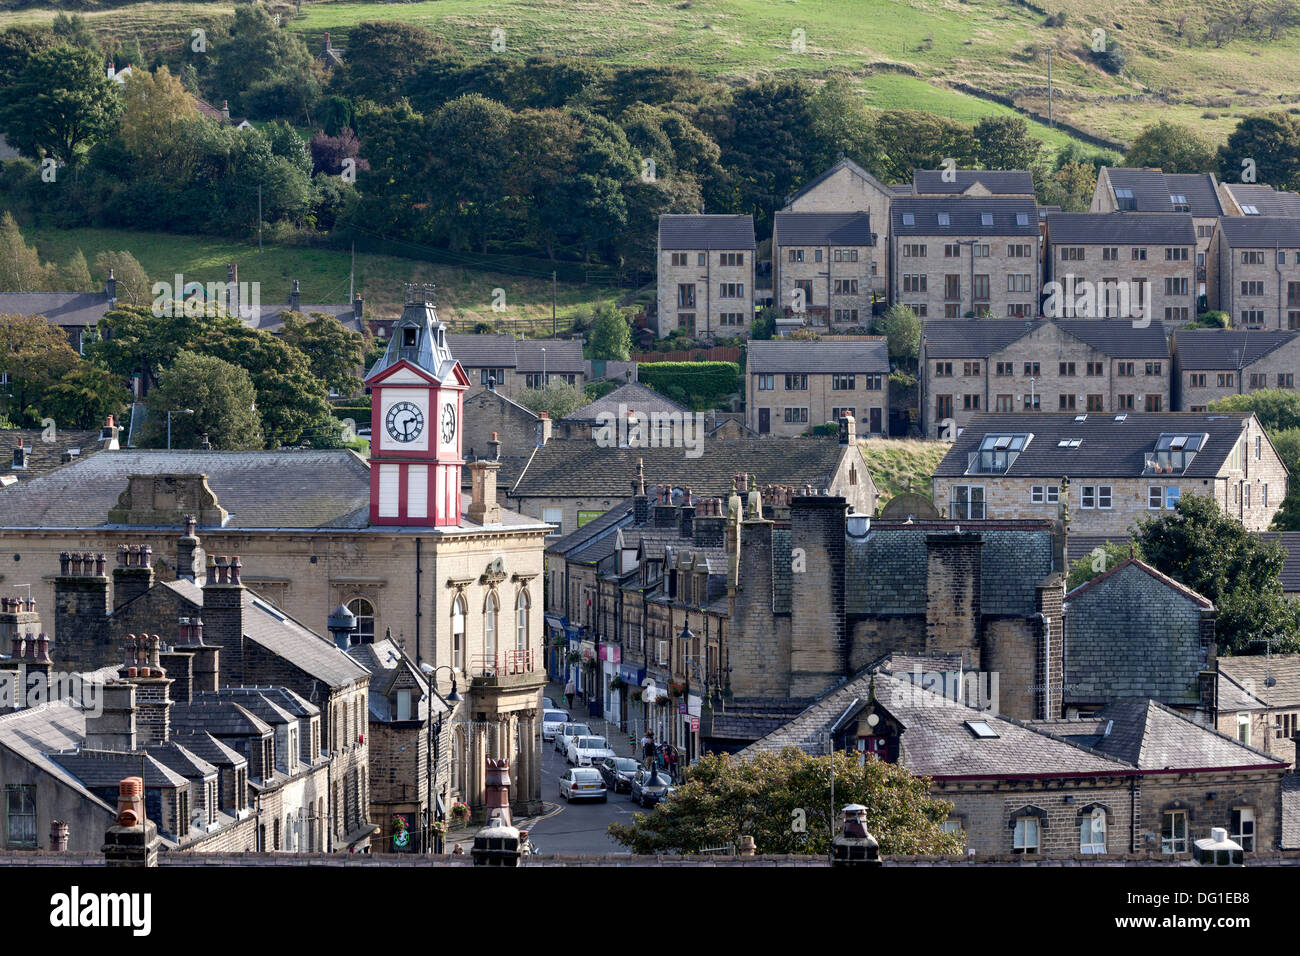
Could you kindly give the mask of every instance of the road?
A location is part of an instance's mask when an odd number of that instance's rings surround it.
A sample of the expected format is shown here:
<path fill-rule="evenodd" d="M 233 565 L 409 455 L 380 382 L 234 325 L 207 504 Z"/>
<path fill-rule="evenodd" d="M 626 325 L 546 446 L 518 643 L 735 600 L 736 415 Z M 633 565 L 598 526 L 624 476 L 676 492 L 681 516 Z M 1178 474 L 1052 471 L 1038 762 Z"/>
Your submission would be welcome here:
<path fill-rule="evenodd" d="M 608 837 L 606 829 L 611 822 L 630 822 L 634 813 L 643 812 L 626 794 L 609 793 L 607 803 L 585 802 L 566 803 L 559 796 L 558 781 L 568 766 L 551 741 L 543 741 L 542 780 L 542 798 L 548 804 L 558 804 L 561 809 L 556 813 L 532 825 L 529 836 L 542 853 L 625 853 L 629 850 Z"/>

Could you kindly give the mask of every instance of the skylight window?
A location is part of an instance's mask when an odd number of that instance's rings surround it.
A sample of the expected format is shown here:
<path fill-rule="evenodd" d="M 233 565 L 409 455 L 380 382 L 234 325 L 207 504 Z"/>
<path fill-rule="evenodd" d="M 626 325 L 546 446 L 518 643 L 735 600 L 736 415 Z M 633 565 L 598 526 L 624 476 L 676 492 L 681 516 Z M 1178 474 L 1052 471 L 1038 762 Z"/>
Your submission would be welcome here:
<path fill-rule="evenodd" d="M 1120 187 L 1116 187 L 1114 190 L 1117 205 L 1120 210 L 1132 211 L 1136 209 L 1136 204 L 1134 194 L 1132 188 Z"/>
<path fill-rule="evenodd" d="M 950 213 L 942 212 L 937 214 L 938 225 L 943 226 L 950 226 Z"/>
<path fill-rule="evenodd" d="M 1184 194 L 1171 194 L 1170 196 L 1171 202 L 1175 205 L 1187 205 L 1187 199 Z"/>
<path fill-rule="evenodd" d="M 988 227 L 993 225 L 993 214 L 989 213 L 981 213 L 981 225 Z"/>
<path fill-rule="evenodd" d="M 1145 470 L 1147 474 L 1182 474 L 1190 466 L 1199 450 L 1203 447 L 1208 438 L 1207 434 L 1165 433 L 1159 436 L 1154 451 L 1145 453 Z"/>
<path fill-rule="evenodd" d="M 1115 416 L 1114 421 L 1117 423 L 1121 423 L 1126 421 L 1127 417 L 1127 413 L 1122 413 Z"/>
<path fill-rule="evenodd" d="M 981 441 L 978 450 L 969 454 L 968 465 L 968 474 L 1005 474 L 1032 438 L 1032 434 L 1026 433 L 1015 434 L 996 433 L 985 435 Z"/>
<path fill-rule="evenodd" d="M 905 226 L 915 226 L 915 216 L 911 213 L 902 213 L 902 224 Z"/>
<path fill-rule="evenodd" d="M 1259 215 L 1258 207 L 1252 204 L 1248 204 L 1241 207 L 1244 215 Z"/>
<path fill-rule="evenodd" d="M 994 739 L 999 738 L 999 734 L 995 731 L 987 721 L 974 721 L 964 721 L 966 727 L 976 738 L 983 739 Z"/>
<path fill-rule="evenodd" d="M 1083 413 L 1076 416 L 1073 420 L 1077 423 L 1085 422 L 1087 418 L 1087 414 Z"/>
<path fill-rule="evenodd" d="M 1071 439 L 1069 443 L 1069 448 L 1077 448 L 1081 446 L 1081 439 Z"/>
<path fill-rule="evenodd" d="M 1028 219 L 1028 214 L 1022 213 L 1018 213 L 1016 217 L 1017 225 L 1022 226 L 1026 226 L 1029 224 Z"/>

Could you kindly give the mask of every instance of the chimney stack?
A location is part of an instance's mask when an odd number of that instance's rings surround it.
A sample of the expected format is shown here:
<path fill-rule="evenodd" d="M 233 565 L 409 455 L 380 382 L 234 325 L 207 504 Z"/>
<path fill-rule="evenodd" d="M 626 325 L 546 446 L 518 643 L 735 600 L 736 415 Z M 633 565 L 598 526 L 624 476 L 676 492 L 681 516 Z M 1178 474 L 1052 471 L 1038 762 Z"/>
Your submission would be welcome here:
<path fill-rule="evenodd" d="M 117 663 L 117 656 L 107 625 L 111 604 L 110 588 L 103 554 L 61 552 L 59 560 L 60 569 L 54 583 L 55 613 L 53 633 L 59 635 L 61 663 L 70 670 L 88 670 Z"/>
<path fill-rule="evenodd" d="M 158 848 L 161 842 L 157 834 L 157 825 L 146 817 L 144 801 L 144 780 L 140 777 L 130 777 L 122 780 L 119 785 L 118 814 L 114 825 L 107 829 L 102 852 L 105 858 L 105 865 L 111 867 L 153 867 L 157 865 Z"/>
<path fill-rule="evenodd" d="M 56 820 L 52 820 L 49 841 L 49 848 L 51 852 L 61 853 L 67 852 L 68 846 L 69 825 L 65 822 Z"/>
<path fill-rule="evenodd" d="M 136 686 L 132 683 L 120 680 L 106 683 L 101 687 L 102 701 L 99 716 L 94 716 L 88 713 L 86 717 L 86 750 L 134 751 L 137 746 L 136 711 Z"/>
<path fill-rule="evenodd" d="M 553 424 L 549 416 L 548 411 L 543 410 L 538 414 L 537 433 L 537 446 L 540 447 L 544 446 L 551 440 Z"/>
<path fill-rule="evenodd" d="M 501 443 L 497 432 L 492 432 L 489 443 L 492 453 L 491 461 L 500 461 L 500 451 Z"/>
<path fill-rule="evenodd" d="M 633 496 L 633 515 L 634 525 L 643 526 L 648 523 L 650 505 L 645 483 L 643 459 L 638 458 L 636 476 L 632 482 Z"/>
<path fill-rule="evenodd" d="M 362 319 L 363 309 L 363 300 L 360 293 L 355 293 L 352 304 L 353 314 L 354 319 L 360 324 Z M 364 326 L 359 330 L 364 332 Z"/>
<path fill-rule="evenodd" d="M 205 554 L 201 546 L 201 542 L 196 532 L 197 518 L 191 514 L 185 516 L 184 533 L 178 540 L 176 580 L 187 580 L 198 584 L 203 575 L 206 562 Z"/>
<path fill-rule="evenodd" d="M 497 461 L 477 460 L 466 465 L 471 473 L 472 489 L 472 497 L 468 512 L 468 516 L 471 520 L 484 525 L 501 523 L 501 509 L 497 499 L 497 474 L 501 464 Z"/>
<path fill-rule="evenodd" d="M 115 275 L 115 270 L 110 268 L 105 288 L 105 295 L 110 305 L 115 304 L 117 296 L 116 291 L 117 281 Z"/>
<path fill-rule="evenodd" d="M 693 538 L 693 523 L 696 513 L 696 509 L 690 486 L 684 489 L 682 504 L 680 510 L 680 528 L 682 537 Z"/>
<path fill-rule="evenodd" d="M 300 311 L 300 284 L 298 279 L 293 279 L 292 288 L 290 296 L 290 310 L 296 313 Z"/>
<path fill-rule="evenodd" d="M 118 436 L 121 428 L 115 424 L 115 420 L 113 415 L 109 414 L 106 418 L 100 437 L 102 450 L 120 450 L 120 445 Z"/>
<path fill-rule="evenodd" d="M 117 555 L 117 566 L 113 573 L 113 607 L 115 611 L 149 591 L 155 583 L 151 546 L 147 545 L 119 545 Z"/>
<path fill-rule="evenodd" d="M 856 421 L 853 415 L 843 415 L 838 419 L 839 433 L 839 445 L 846 446 L 854 444 L 856 440 Z"/>
<path fill-rule="evenodd" d="M 240 580 L 241 564 L 238 555 L 231 559 L 219 556 L 209 559 L 207 581 L 203 588 L 203 605 L 202 616 L 206 626 L 205 640 L 227 650 L 227 682 L 234 684 L 243 683 L 243 630 L 244 618 L 243 603 L 245 587 Z"/>

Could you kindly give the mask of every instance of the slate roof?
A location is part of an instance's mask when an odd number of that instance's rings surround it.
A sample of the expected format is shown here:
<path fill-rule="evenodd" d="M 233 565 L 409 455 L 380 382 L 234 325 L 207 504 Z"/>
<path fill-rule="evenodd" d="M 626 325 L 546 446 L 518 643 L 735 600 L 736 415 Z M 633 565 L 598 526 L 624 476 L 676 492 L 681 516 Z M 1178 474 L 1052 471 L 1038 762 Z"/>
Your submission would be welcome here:
<path fill-rule="evenodd" d="M 511 335 L 495 334 L 447 334 L 447 341 L 452 353 L 464 368 L 498 368 L 513 369 L 520 372 L 543 372 L 542 350 L 546 349 L 545 368 L 546 373 L 580 373 L 584 371 L 581 340 L 555 339 L 518 339 Z"/>
<path fill-rule="evenodd" d="M 872 246 L 877 242 L 871 230 L 870 216 L 864 212 L 798 212 L 780 211 L 775 213 L 774 232 L 779 246 L 831 245 L 844 246 Z"/>
<path fill-rule="evenodd" d="M 1175 212 L 1171 196 L 1180 195 L 1185 197 L 1191 215 L 1200 218 L 1216 218 L 1224 214 L 1217 190 L 1215 178 L 1210 174 L 1167 174 L 1158 169 L 1114 167 L 1107 170 L 1112 187 L 1127 188 L 1133 190 L 1136 212 Z"/>
<path fill-rule="evenodd" d="M 62 752 L 49 754 L 48 759 L 57 764 L 78 779 L 88 788 L 116 788 L 125 776 L 139 776 L 143 764 L 145 788 L 185 788 L 189 786 L 186 777 L 170 768 L 156 756 L 150 753 L 142 756 L 140 752 L 126 752 L 87 750 L 79 750 L 75 752 Z"/>
<path fill-rule="evenodd" d="M 866 670 L 826 693 L 791 722 L 755 742 L 744 753 L 795 746 L 810 753 L 824 753 L 825 735 L 833 726 L 865 708 L 872 697 L 905 728 L 899 738 L 899 763 L 915 774 L 937 779 L 1001 777 L 1011 775 L 1123 774 L 1129 768 L 1116 759 L 1092 752 L 1027 725 L 957 703 L 886 672 Z M 997 736 L 978 739 L 966 725 L 966 721 L 985 721 Z"/>
<path fill-rule="evenodd" d="M 1200 636 L 1200 612 L 1214 607 L 1209 600 L 1137 559 L 1128 559 L 1065 595 L 1065 703 L 1092 704 L 1118 698 L 1152 698 L 1178 706 L 1193 707 L 1200 705 L 1199 675 L 1208 665 L 1208 650 Z"/>
<path fill-rule="evenodd" d="M 1169 358 L 1169 346 L 1163 328 L 1155 323 L 1144 328 L 1135 328 L 1129 319 L 1080 320 L 1076 319 L 1035 320 L 1013 319 L 972 319 L 968 320 L 928 320 L 923 325 L 926 359 L 989 357 L 1047 324 L 1053 324 L 1063 332 L 1114 358 L 1165 359 Z"/>
<path fill-rule="evenodd" d="M 30 480 L 55 470 L 63 464 L 62 457 L 65 453 L 76 452 L 78 458 L 85 458 L 102 450 L 99 430 L 84 430 L 56 429 L 51 443 L 43 439 L 44 431 L 40 429 L 0 429 L 0 475 L 13 475 L 21 482 Z M 12 468 L 13 450 L 17 448 L 20 438 L 28 452 L 26 469 Z"/>
<path fill-rule="evenodd" d="M 192 734 L 207 733 L 219 738 L 256 736 L 263 737 L 273 732 L 270 726 L 235 700 L 218 694 L 198 694 L 191 702 L 179 701 L 173 703 L 169 717 L 175 734 Z"/>
<path fill-rule="evenodd" d="M 633 516 L 631 501 L 622 501 L 612 507 L 601 516 L 562 536 L 546 547 L 548 552 L 564 555 L 571 555 L 605 536 L 613 537 L 614 532 L 618 527 L 631 524 Z"/>
<path fill-rule="evenodd" d="M 1039 234 L 1035 201 L 1031 199 L 963 197 L 900 197 L 891 204 L 891 228 L 898 237 L 921 236 L 1020 236 L 1037 238 Z M 950 226 L 939 225 L 938 215 L 942 213 L 949 215 Z M 983 214 L 992 214 L 992 225 L 983 225 Z M 904 225 L 904 216 L 914 216 L 914 225 Z"/>
<path fill-rule="evenodd" d="M 113 305 L 104 292 L 36 292 L 32 293 L 0 293 L 0 314 L 27 316 L 42 315 L 52 324 L 64 327 L 94 326 Z"/>
<path fill-rule="evenodd" d="M 1280 576 L 1284 592 L 1291 593 L 1300 592 L 1300 532 L 1267 532 L 1260 535 L 1263 539 L 1280 543 L 1286 551 L 1286 558 Z"/>
<path fill-rule="evenodd" d="M 205 731 L 194 733 L 172 734 L 172 740 L 181 745 L 187 750 L 216 767 L 241 767 L 247 765 L 247 759 L 243 756 Z"/>
<path fill-rule="evenodd" d="M 27 482 L 20 482 L 0 495 L 0 528 L 88 528 L 106 526 L 108 510 L 115 507 L 132 474 L 205 474 L 222 507 L 231 513 L 224 528 L 362 528 L 369 524 L 369 467 L 361 457 L 345 450 L 220 451 L 123 449 L 89 456 Z"/>
<path fill-rule="evenodd" d="M 807 699 L 788 699 L 778 700 L 767 698 L 754 699 L 736 698 L 733 703 L 713 712 L 711 725 L 701 724 L 709 740 L 755 741 L 779 730 L 795 718 L 814 701 Z"/>
<path fill-rule="evenodd" d="M 566 418 L 565 422 L 595 423 L 601 415 L 612 415 L 617 419 L 625 416 L 627 410 L 632 410 L 642 415 L 663 414 L 692 415 L 691 411 L 656 391 L 638 382 L 630 382 L 615 389 L 607 395 L 580 408 Z"/>
<path fill-rule="evenodd" d="M 144 748 L 149 755 L 177 774 L 191 780 L 202 780 L 213 777 L 217 774 L 217 767 L 186 747 L 183 742 L 172 739 L 166 742 L 149 744 Z"/>
<path fill-rule="evenodd" d="M 888 374 L 890 370 L 887 340 L 879 335 L 850 340 L 798 342 L 769 340 L 751 342 L 748 348 L 746 373 L 750 375 L 762 373 L 860 374 L 875 373 Z"/>
<path fill-rule="evenodd" d="M 53 752 L 70 750 L 82 746 L 85 740 L 85 716 L 82 710 L 67 700 L 59 700 L 0 715 L 0 747 L 7 749 L 77 792 L 82 798 L 90 801 L 115 815 L 115 808 L 93 794 L 79 778 L 59 764 L 49 759 L 46 755 Z M 136 768 L 138 774 L 139 764 L 137 759 Z"/>
<path fill-rule="evenodd" d="M 1081 745 L 1144 770 L 1203 770 L 1250 767 L 1285 767 L 1289 761 L 1271 756 L 1197 723 L 1155 700 L 1137 699 L 1121 699 L 1108 704 L 1077 728 L 1083 733 L 1069 733 L 1070 721 L 1053 721 L 1052 732 Z"/>
<path fill-rule="evenodd" d="M 1293 249 L 1300 246 L 1300 218 L 1262 216 L 1226 216 L 1220 219 L 1219 228 L 1225 242 L 1230 248 L 1270 248 L 1277 247 Z M 1300 217 L 1299 209 L 1295 216 Z"/>
<path fill-rule="evenodd" d="M 1281 848 L 1286 849 L 1300 848 L 1300 773 L 1289 773 L 1282 778 L 1281 789 L 1282 816 L 1281 829 Z"/>
<path fill-rule="evenodd" d="M 756 246 L 753 217 L 749 215 L 712 215 L 666 214 L 659 217 L 659 245 L 662 250 L 754 250 Z"/>
<path fill-rule="evenodd" d="M 786 199 L 786 207 L 821 184 L 841 170 L 848 169 L 856 176 L 872 184 L 883 193 L 896 192 L 903 190 L 910 192 L 911 184 L 892 185 L 886 186 L 865 169 L 851 159 L 842 158 L 827 169 L 804 185 L 801 189 Z"/>
<path fill-rule="evenodd" d="M 991 194 L 1000 195 L 1034 197 L 1035 191 L 1032 174 L 1025 170 L 981 170 L 959 169 L 951 171 L 952 182 L 944 181 L 945 170 L 929 170 L 915 169 L 913 175 L 913 190 L 915 194 L 962 194 L 977 183 L 983 185 Z"/>
<path fill-rule="evenodd" d="M 1218 664 L 1219 707 L 1223 710 L 1251 710 L 1300 706 L 1300 653 L 1219 657 Z"/>
<path fill-rule="evenodd" d="M 345 686 L 368 675 L 368 671 L 329 640 L 316 634 L 305 626 L 259 598 L 246 589 L 243 593 L 245 637 L 331 687 Z"/>
<path fill-rule="evenodd" d="M 1174 347 L 1180 370 L 1232 370 L 1250 365 L 1278 349 L 1295 341 L 1300 332 L 1280 330 L 1191 329 L 1174 331 Z"/>
<path fill-rule="evenodd" d="M 1240 206 L 1254 206 L 1258 211 L 1258 216 L 1267 217 L 1291 217 L 1300 216 L 1300 195 L 1292 191 L 1279 191 L 1266 184 L 1223 183 L 1223 185 Z M 1225 217 L 1230 220 L 1238 217 Z"/>
<path fill-rule="evenodd" d="M 581 340 L 535 339 L 523 339 L 516 342 L 516 367 L 519 372 L 574 373 L 585 373 Z"/>
<path fill-rule="evenodd" d="M 554 439 L 535 451 L 531 461 L 509 494 L 513 497 L 562 497 L 585 496 L 622 499 L 628 496 L 639 458 L 643 460 L 647 489 L 661 483 L 690 487 L 696 496 L 723 497 L 730 495 L 732 475 L 743 472 L 755 475 L 758 483 L 811 484 L 820 490 L 829 487 L 844 450 L 835 437 L 724 439 L 704 436 L 702 456 L 689 459 L 680 448 L 663 447 L 631 448 L 601 447 L 589 439 Z"/>
<path fill-rule="evenodd" d="M 1111 413 L 1087 414 L 1083 422 L 1074 421 L 1079 415 L 1066 413 L 984 414 L 973 416 L 935 472 L 935 477 L 960 477 L 967 473 L 970 454 L 976 451 L 984 435 L 1030 433 L 1033 437 L 1004 474 L 1008 477 L 1108 477 L 1141 477 L 1145 470 L 1144 453 L 1152 452 L 1161 433 L 1207 434 L 1209 438 L 1180 477 L 1215 477 L 1238 441 L 1249 413 L 1172 412 L 1168 413 L 1129 413 L 1122 423 Z M 1057 447 L 1060 440 L 1080 439 L 1080 446 L 1072 448 Z M 1001 475 L 982 476 L 996 480 Z"/>
<path fill-rule="evenodd" d="M 1063 213 L 1052 214 L 1047 217 L 1047 241 L 1052 244 L 1147 244 L 1196 245 L 1195 227 L 1190 213 L 1123 212 L 1101 213 Z"/>

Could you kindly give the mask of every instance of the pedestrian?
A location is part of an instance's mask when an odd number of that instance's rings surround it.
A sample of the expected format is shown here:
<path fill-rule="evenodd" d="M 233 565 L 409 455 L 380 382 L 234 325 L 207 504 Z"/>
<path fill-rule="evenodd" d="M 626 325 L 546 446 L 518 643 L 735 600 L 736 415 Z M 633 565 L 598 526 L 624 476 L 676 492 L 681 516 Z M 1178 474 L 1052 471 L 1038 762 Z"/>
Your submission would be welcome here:
<path fill-rule="evenodd" d="M 564 693 L 567 701 L 567 704 L 571 717 L 574 704 L 574 699 L 576 692 L 576 686 L 571 676 L 566 684 Z"/>
<path fill-rule="evenodd" d="M 647 730 L 641 741 L 641 746 L 644 766 L 648 769 L 652 767 L 655 755 L 655 748 L 653 731 Z"/>
<path fill-rule="evenodd" d="M 666 748 L 665 760 L 670 779 L 675 783 L 677 782 L 677 775 L 678 753 L 674 746 L 670 745 Z"/>

